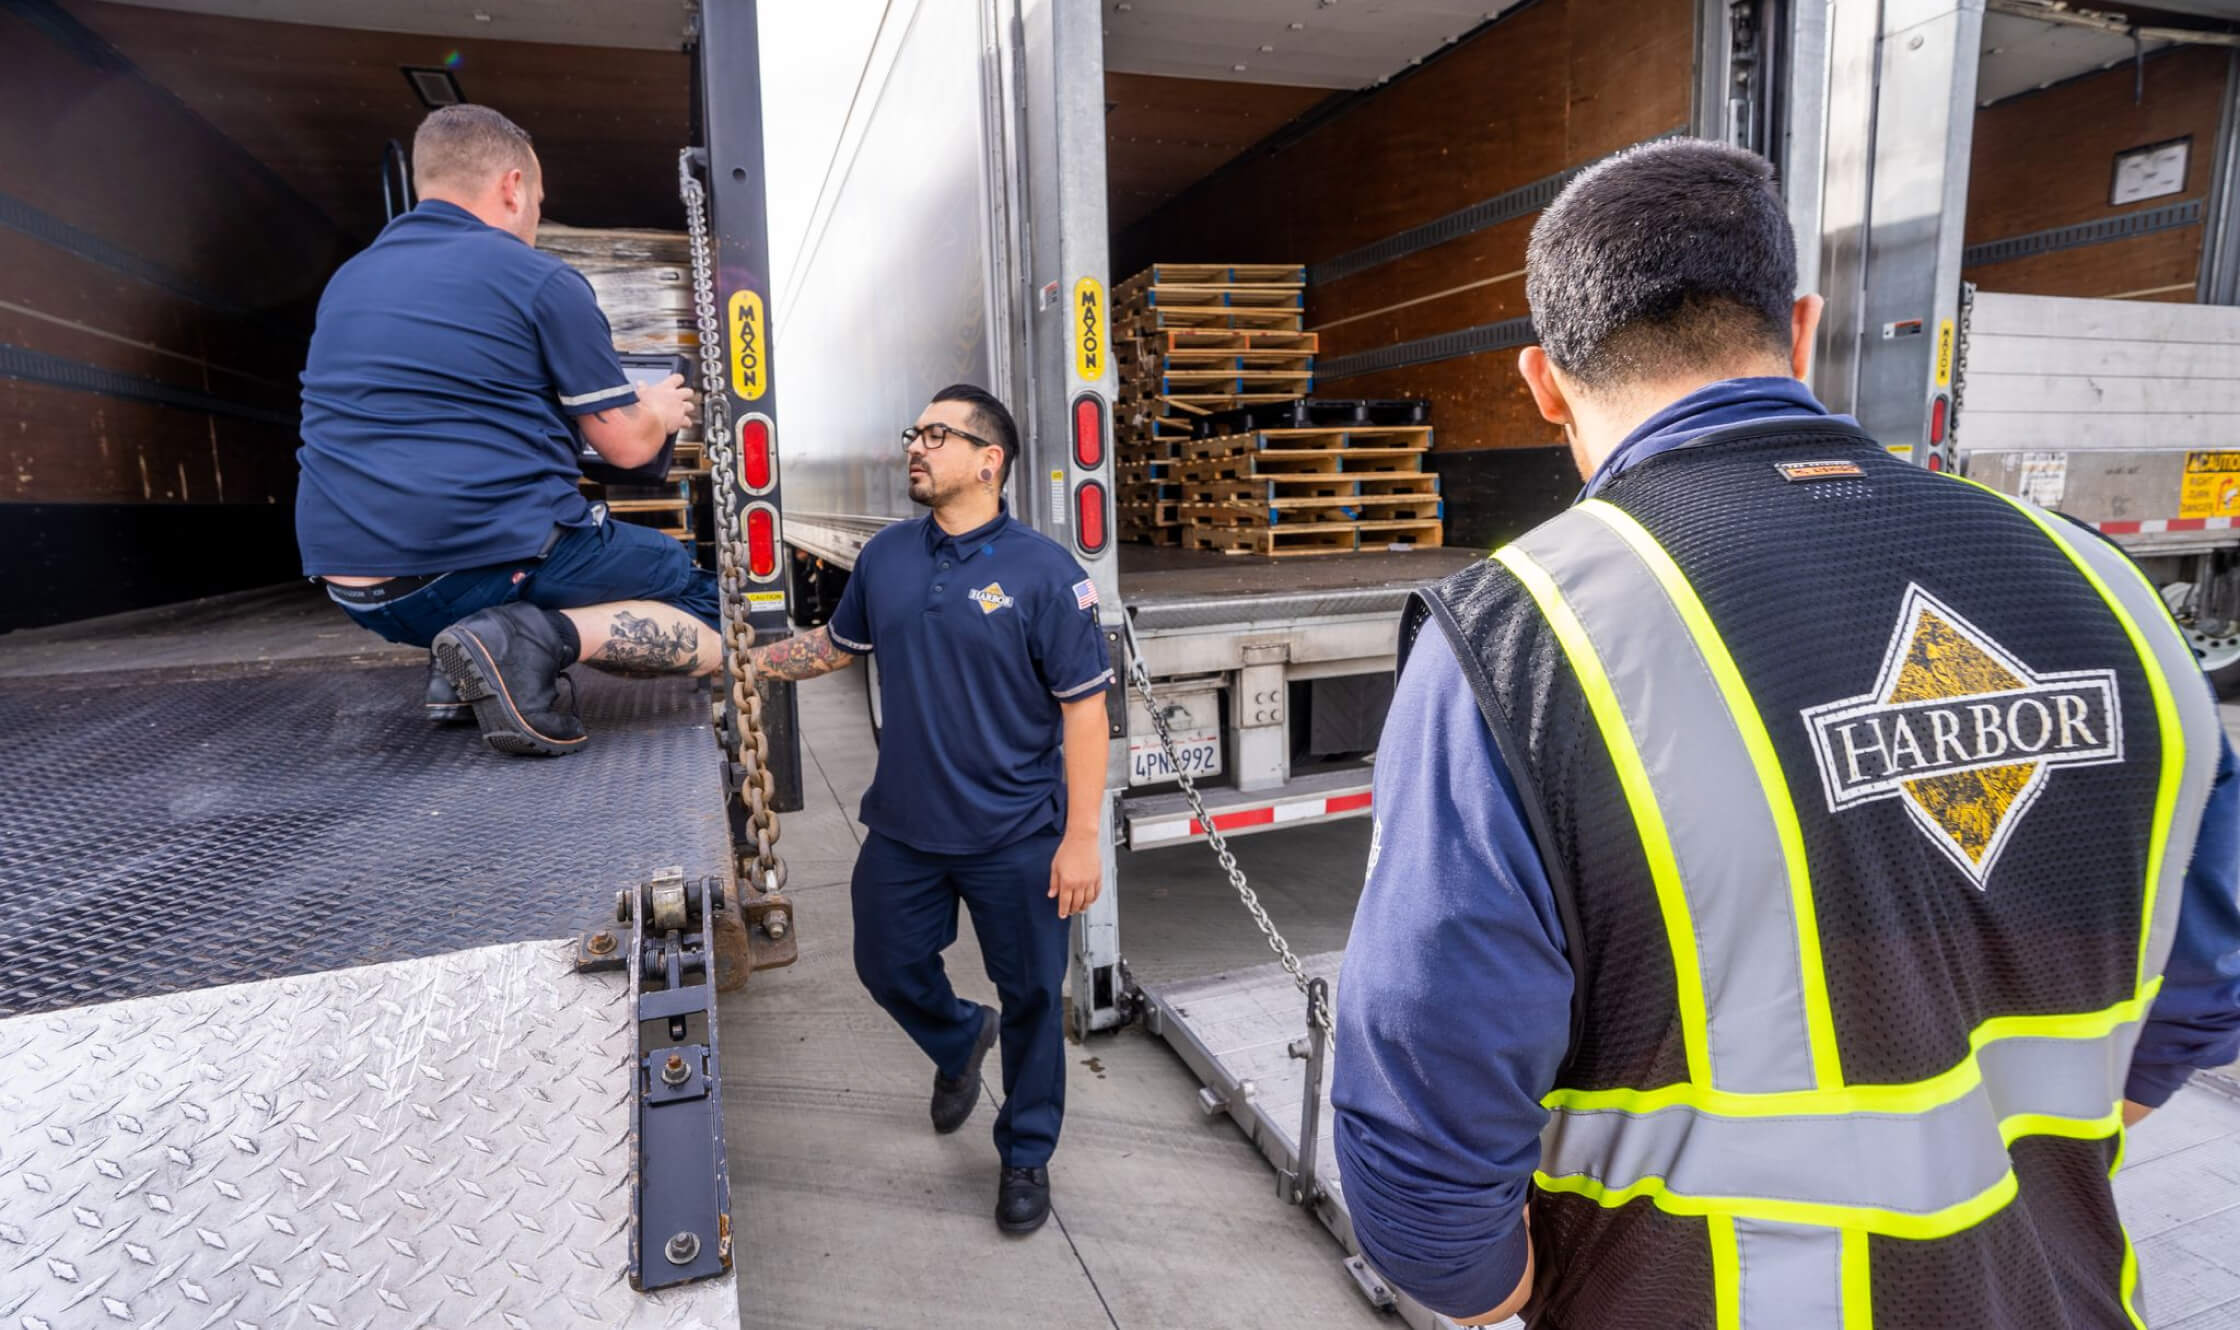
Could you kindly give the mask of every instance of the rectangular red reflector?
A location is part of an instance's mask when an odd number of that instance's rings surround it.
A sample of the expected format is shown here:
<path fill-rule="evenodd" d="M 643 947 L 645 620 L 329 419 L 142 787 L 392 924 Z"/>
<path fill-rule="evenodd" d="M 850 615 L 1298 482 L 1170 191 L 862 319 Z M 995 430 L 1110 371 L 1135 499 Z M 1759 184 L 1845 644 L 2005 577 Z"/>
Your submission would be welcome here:
<path fill-rule="evenodd" d="M 1225 832 L 1242 827 L 1270 825 L 1276 820 L 1273 806 L 1216 815 L 1213 820 L 1214 829 Z M 1205 828 L 1198 819 L 1193 819 L 1190 825 L 1190 835 L 1205 835 Z"/>
<path fill-rule="evenodd" d="M 1084 394 L 1074 402 L 1074 446 L 1076 462 L 1084 469 L 1095 469 L 1103 463 L 1104 412 L 1101 400 L 1094 395 Z"/>
<path fill-rule="evenodd" d="M 738 439 L 742 483 L 749 492 L 757 494 L 767 491 L 773 483 L 771 424 L 764 416 L 752 415 L 740 422 Z"/>
<path fill-rule="evenodd" d="M 1101 483 L 1094 481 L 1085 481 L 1076 488 L 1076 530 L 1077 542 L 1082 552 L 1093 555 L 1101 552 L 1107 542 L 1105 491 Z"/>
<path fill-rule="evenodd" d="M 754 579 L 761 580 L 774 576 L 778 566 L 775 532 L 776 523 L 774 511 L 767 504 L 752 506 L 746 514 L 749 573 Z"/>

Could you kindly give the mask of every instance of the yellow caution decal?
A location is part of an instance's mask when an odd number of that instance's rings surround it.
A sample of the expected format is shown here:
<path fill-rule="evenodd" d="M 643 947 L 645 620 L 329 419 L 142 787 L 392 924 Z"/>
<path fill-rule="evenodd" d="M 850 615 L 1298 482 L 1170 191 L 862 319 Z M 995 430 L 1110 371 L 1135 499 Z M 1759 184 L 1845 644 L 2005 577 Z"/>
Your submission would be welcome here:
<path fill-rule="evenodd" d="M 748 402 L 756 401 L 766 393 L 768 384 L 768 360 L 764 303 L 758 292 L 743 289 L 733 293 L 729 300 L 727 325 L 730 341 L 732 389 L 736 397 Z"/>
<path fill-rule="evenodd" d="M 1955 326 L 1951 319 L 1941 320 L 1939 326 L 1935 366 L 1935 383 L 1939 388 L 1949 387 L 1952 380 Z"/>
<path fill-rule="evenodd" d="M 1073 301 L 1077 372 L 1082 379 L 1093 381 L 1103 378 L 1106 370 L 1109 342 L 1104 288 L 1094 277 L 1083 277 L 1076 284 Z"/>

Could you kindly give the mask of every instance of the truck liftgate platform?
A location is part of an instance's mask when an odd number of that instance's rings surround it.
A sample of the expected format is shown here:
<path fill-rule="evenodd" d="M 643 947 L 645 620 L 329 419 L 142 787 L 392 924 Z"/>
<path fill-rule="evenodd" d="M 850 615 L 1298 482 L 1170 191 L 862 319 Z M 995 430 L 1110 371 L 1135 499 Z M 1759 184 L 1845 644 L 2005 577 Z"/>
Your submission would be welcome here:
<path fill-rule="evenodd" d="M 734 1275 L 644 1294 L 633 1290 L 632 1085 L 641 1050 L 626 976 L 573 972 L 578 930 L 614 919 L 616 890 L 680 866 L 687 884 L 726 873 L 726 825 L 705 691 L 684 681 L 619 681 L 574 671 L 593 743 L 562 762 L 527 762 L 490 752 L 470 728 L 434 728 L 419 716 L 424 665 L 357 660 L 0 678 L 0 732 L 10 736 L 11 793 L 0 805 L 0 1322 L 32 1328 L 154 1323 L 202 1326 L 736 1326 Z M 730 1265 L 713 1240 L 687 1264 Z M 713 1024 L 698 1016 L 691 1035 L 713 1044 Z M 646 1259 L 661 1262 L 663 1235 L 648 1235 Z"/>

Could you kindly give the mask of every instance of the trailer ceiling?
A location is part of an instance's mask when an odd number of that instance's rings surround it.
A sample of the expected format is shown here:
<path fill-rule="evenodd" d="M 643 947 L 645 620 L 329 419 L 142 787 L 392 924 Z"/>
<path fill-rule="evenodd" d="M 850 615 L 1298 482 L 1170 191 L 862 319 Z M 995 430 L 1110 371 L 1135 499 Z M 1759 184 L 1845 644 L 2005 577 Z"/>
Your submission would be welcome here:
<path fill-rule="evenodd" d="M 1348 90 L 1369 87 L 1400 73 L 1524 0 L 1369 0 L 1353 3 L 1317 0 L 1102 0 L 1108 72 Z"/>
<path fill-rule="evenodd" d="M 359 243 L 370 240 L 384 222 L 377 170 L 385 141 L 408 143 L 426 111 L 400 69 L 451 64 L 467 99 L 500 108 L 530 132 L 545 167 L 546 216 L 569 225 L 682 228 L 675 155 L 688 139 L 690 68 L 680 46 L 599 47 L 249 19 L 205 11 L 219 7 L 287 14 L 361 12 L 356 0 L 221 1 L 185 6 L 63 1 L 69 13 L 117 49 L 135 68 L 129 75 L 151 80 L 241 147 Z M 583 8 L 676 12 L 675 0 L 604 0 Z M 379 0 L 362 11 L 435 8 L 418 0 Z"/>
<path fill-rule="evenodd" d="M 235 18 L 404 34 L 635 49 L 682 50 L 686 23 L 684 0 L 129 0 L 135 6 Z"/>

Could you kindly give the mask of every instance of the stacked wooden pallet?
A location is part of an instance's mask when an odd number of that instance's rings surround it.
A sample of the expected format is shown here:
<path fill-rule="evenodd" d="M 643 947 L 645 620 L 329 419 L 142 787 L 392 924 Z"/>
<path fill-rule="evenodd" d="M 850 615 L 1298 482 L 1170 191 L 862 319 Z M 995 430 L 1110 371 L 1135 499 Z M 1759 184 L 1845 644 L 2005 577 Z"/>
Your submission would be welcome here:
<path fill-rule="evenodd" d="M 1180 541 L 1178 468 L 1195 419 L 1224 409 L 1300 398 L 1311 390 L 1317 335 L 1302 330 L 1305 269 L 1300 265 L 1157 264 L 1119 284 L 1115 291 L 1113 329 L 1121 380 L 1116 417 L 1116 490 L 1121 537 L 1173 544 Z"/>
<path fill-rule="evenodd" d="M 689 241 L 685 233 L 655 230 L 574 228 L 547 222 L 540 225 L 536 247 L 569 263 L 587 279 L 609 324 L 617 352 L 681 354 L 698 366 L 698 335 L 691 290 Z M 579 482 L 589 497 L 605 501 L 609 511 L 626 520 L 650 526 L 689 544 L 700 538 L 696 528 L 708 510 L 710 486 L 702 445 L 695 425 L 679 436 L 668 481 L 660 485 L 603 485 L 587 480 Z"/>
<path fill-rule="evenodd" d="M 1443 544 L 1443 509 L 1438 476 L 1422 470 L 1432 433 L 1429 426 L 1350 426 L 1334 428 L 1274 429 L 1188 441 L 1174 467 L 1174 507 L 1185 547 L 1272 556 L 1410 547 L 1431 548 Z"/>

